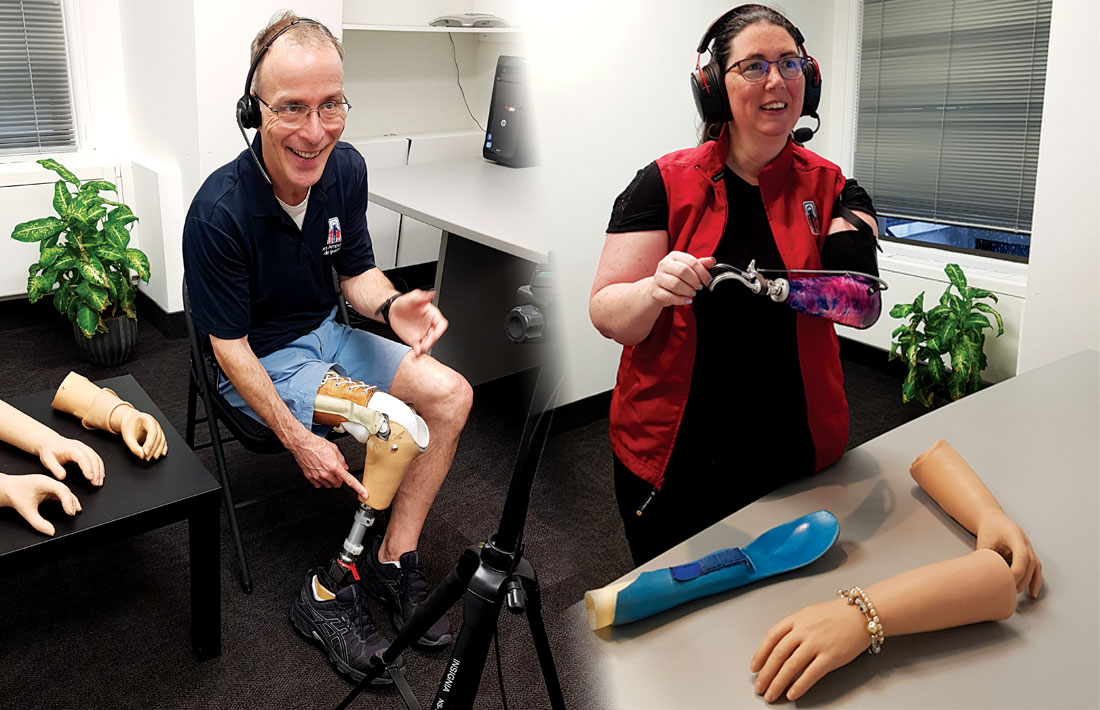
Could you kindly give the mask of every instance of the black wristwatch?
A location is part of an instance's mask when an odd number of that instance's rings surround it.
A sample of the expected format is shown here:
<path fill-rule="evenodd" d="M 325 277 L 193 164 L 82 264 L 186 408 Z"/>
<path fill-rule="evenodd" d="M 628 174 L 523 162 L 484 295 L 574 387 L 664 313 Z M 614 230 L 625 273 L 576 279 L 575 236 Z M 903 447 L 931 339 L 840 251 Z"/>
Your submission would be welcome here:
<path fill-rule="evenodd" d="M 405 294 L 398 292 L 387 298 L 375 311 L 375 315 L 380 315 L 387 326 L 390 326 L 389 312 L 392 305 L 395 300 Z"/>

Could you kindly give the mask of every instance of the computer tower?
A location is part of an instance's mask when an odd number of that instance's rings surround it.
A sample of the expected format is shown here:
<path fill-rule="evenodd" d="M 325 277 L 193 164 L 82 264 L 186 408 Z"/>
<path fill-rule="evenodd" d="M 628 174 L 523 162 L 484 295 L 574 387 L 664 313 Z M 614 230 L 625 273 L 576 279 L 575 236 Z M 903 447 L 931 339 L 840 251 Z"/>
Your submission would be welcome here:
<path fill-rule="evenodd" d="M 483 158 L 512 167 L 522 167 L 534 164 L 534 134 L 528 100 L 528 70 L 526 58 L 502 55 L 498 58 L 483 151 Z"/>

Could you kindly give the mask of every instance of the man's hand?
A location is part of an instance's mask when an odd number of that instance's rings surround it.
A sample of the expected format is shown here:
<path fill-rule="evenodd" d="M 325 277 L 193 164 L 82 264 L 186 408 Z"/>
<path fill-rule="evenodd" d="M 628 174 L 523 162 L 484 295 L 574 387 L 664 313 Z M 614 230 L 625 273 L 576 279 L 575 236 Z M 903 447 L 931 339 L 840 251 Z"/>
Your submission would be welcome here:
<path fill-rule="evenodd" d="M 76 463 L 85 477 L 95 486 L 101 486 L 105 478 L 104 464 L 100 456 L 90 447 L 79 441 L 56 435 L 49 438 L 40 445 L 37 452 L 41 462 L 58 480 L 63 480 L 66 476 L 64 463 Z"/>
<path fill-rule="evenodd" d="M 53 536 L 56 528 L 38 513 L 38 505 L 49 499 L 55 499 L 61 502 L 64 511 L 71 516 L 81 511 L 81 506 L 75 495 L 63 484 L 41 474 L 17 475 L 0 474 L 0 507 L 11 506 L 38 531 L 49 536 Z"/>
<path fill-rule="evenodd" d="M 433 297 L 432 291 L 414 290 L 395 299 L 390 306 L 389 319 L 392 330 L 410 347 L 417 356 L 427 353 L 447 328 L 448 322 L 436 306 L 432 303 Z"/>
<path fill-rule="evenodd" d="M 292 447 L 288 447 L 293 454 L 304 475 L 315 488 L 325 487 L 330 488 L 337 488 L 346 483 L 356 492 L 361 500 L 366 501 L 369 494 L 360 481 L 350 474 L 345 460 L 340 450 L 334 443 L 309 432 L 299 443 Z"/>

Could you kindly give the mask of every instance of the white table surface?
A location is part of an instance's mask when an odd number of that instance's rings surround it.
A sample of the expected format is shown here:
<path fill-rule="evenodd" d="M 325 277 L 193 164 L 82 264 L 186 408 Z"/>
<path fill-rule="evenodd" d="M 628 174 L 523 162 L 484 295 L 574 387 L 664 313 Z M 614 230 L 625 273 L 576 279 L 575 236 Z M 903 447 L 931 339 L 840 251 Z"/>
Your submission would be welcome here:
<path fill-rule="evenodd" d="M 510 168 L 474 157 L 378 169 L 368 171 L 368 197 L 370 201 L 444 230 L 529 261 L 541 262 L 546 260 L 547 240 L 537 208 L 542 173 L 538 167 Z"/>
<path fill-rule="evenodd" d="M 695 602 L 630 625 L 581 634 L 580 653 L 589 654 L 612 708 L 752 708 L 768 706 L 753 691 L 749 660 L 770 626 L 804 606 L 834 598 L 837 588 L 865 586 L 909 569 L 970 553 L 975 539 L 939 509 L 908 476 L 911 461 L 940 437 L 948 440 L 980 475 L 1008 513 L 1027 532 L 1043 564 L 1044 589 L 1037 602 L 1021 593 L 1016 613 L 1009 620 L 917 635 L 887 638 L 880 656 L 865 655 L 826 676 L 795 704 L 782 700 L 777 706 L 865 708 L 1095 708 L 1100 706 L 1100 485 L 1100 352 L 1086 351 L 1056 363 L 1028 372 L 934 411 L 846 453 L 840 462 L 816 477 L 793 484 L 740 511 L 642 567 L 638 571 L 683 563 L 720 548 L 744 545 L 772 526 L 824 507 L 840 519 L 840 540 L 825 556 L 802 570 Z M 747 475 L 766 475 L 766 466 L 755 469 L 751 451 L 730 453 Z M 583 602 L 569 609 L 568 622 L 575 627 L 585 624 Z"/>

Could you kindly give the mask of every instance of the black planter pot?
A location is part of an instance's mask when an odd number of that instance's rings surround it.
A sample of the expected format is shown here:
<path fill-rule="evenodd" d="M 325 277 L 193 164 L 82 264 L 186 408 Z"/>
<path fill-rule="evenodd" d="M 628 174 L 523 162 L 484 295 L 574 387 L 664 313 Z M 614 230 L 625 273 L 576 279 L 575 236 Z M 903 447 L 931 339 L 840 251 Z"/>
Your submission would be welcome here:
<path fill-rule="evenodd" d="M 103 320 L 108 329 L 108 333 L 97 333 L 90 339 L 85 337 L 74 321 L 72 325 L 75 339 L 84 357 L 95 364 L 103 366 L 115 366 L 128 362 L 137 343 L 138 329 L 137 320 L 124 315 Z"/>

